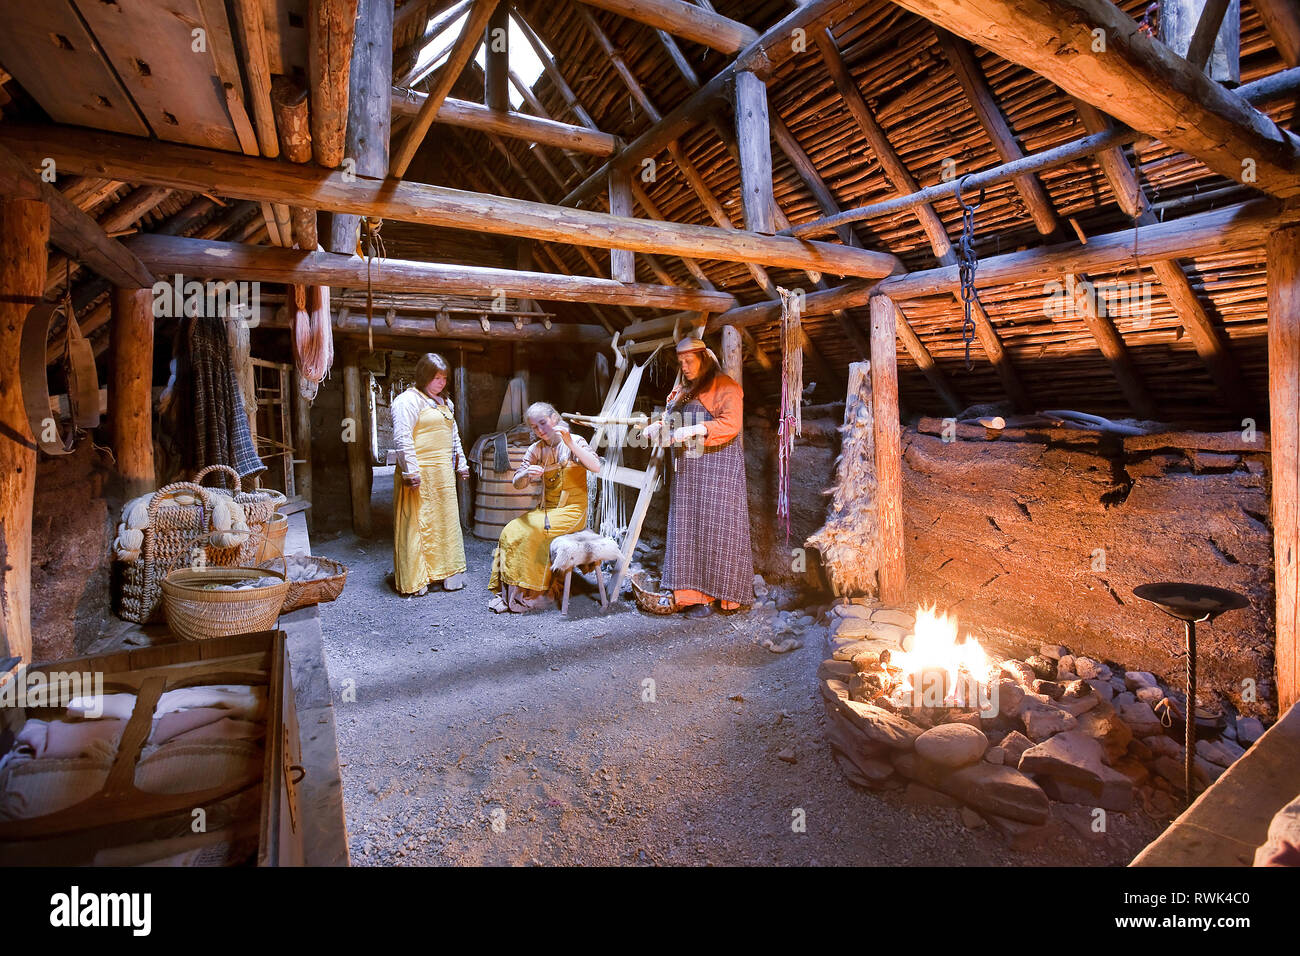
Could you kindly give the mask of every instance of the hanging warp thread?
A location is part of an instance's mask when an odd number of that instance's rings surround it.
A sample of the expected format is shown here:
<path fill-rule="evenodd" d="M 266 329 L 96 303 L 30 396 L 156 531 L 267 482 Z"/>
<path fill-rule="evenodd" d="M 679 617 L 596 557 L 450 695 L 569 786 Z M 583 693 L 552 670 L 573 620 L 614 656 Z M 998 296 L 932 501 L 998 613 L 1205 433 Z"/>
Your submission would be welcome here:
<path fill-rule="evenodd" d="M 790 526 L 789 479 L 794 439 L 801 434 L 801 408 L 803 385 L 803 363 L 801 325 L 802 293 L 776 287 L 781 299 L 781 337 L 782 367 L 780 409 L 778 432 L 778 458 L 779 464 L 777 518 L 785 521 L 787 546 L 789 542 Z"/>
<path fill-rule="evenodd" d="M 962 196 L 963 188 L 969 174 L 958 182 L 956 198 L 963 211 L 963 228 L 958 244 L 959 275 L 964 312 L 962 335 L 965 351 L 965 365 L 967 372 L 973 369 L 970 352 L 976 329 L 972 314 L 972 306 L 980 304 L 974 283 L 977 261 L 974 246 L 974 214 L 984 199 L 985 192 L 982 186 L 978 198 L 973 204 L 966 203 Z"/>
<path fill-rule="evenodd" d="M 592 446 L 597 455 L 601 455 L 600 446 L 604 446 L 604 458 L 607 466 L 597 475 L 591 475 L 588 481 L 594 481 L 599 494 L 589 496 L 591 503 L 590 525 L 598 529 L 601 534 L 620 541 L 627 527 L 626 503 L 619 486 L 610 476 L 622 462 L 622 454 L 629 428 L 629 424 L 606 424 L 598 432 L 599 440 Z M 631 417 L 645 369 L 654 361 L 658 354 L 658 349 L 641 365 L 629 364 L 623 383 L 617 391 L 609 394 L 600 413 L 601 418 L 621 419 L 625 420 Z"/>
<path fill-rule="evenodd" d="M 367 268 L 367 319 L 368 351 L 373 352 L 373 332 L 372 328 L 373 308 L 372 265 L 376 259 L 381 260 L 387 256 L 380 232 L 384 220 L 376 218 L 361 217 L 359 221 L 358 246 L 358 255 L 365 257 Z"/>

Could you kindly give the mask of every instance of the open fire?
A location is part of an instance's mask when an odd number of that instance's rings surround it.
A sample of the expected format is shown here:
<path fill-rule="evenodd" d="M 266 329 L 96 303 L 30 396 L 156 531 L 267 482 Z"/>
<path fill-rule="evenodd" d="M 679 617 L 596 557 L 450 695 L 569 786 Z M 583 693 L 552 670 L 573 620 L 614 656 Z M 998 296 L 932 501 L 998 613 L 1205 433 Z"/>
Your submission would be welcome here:
<path fill-rule="evenodd" d="M 931 608 L 917 608 L 913 631 L 908 650 L 880 651 L 876 668 L 863 672 L 878 680 L 881 694 L 893 708 L 940 710 L 977 710 L 986 717 L 997 714 L 996 693 L 998 670 L 992 663 L 977 639 L 969 633 L 960 638 L 957 617 Z"/>

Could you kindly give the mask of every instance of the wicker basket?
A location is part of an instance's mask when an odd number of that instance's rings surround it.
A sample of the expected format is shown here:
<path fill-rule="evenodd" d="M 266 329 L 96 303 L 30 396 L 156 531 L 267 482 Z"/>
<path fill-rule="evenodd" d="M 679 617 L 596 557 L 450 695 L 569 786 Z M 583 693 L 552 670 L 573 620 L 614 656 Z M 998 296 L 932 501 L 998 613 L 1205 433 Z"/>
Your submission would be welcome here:
<path fill-rule="evenodd" d="M 670 615 L 680 609 L 674 600 L 670 600 L 667 607 L 660 606 L 660 599 L 665 596 L 672 598 L 672 593 L 660 590 L 659 581 L 645 571 L 641 570 L 633 573 L 629 579 L 637 606 L 645 612 L 658 615 Z"/>
<path fill-rule="evenodd" d="M 269 569 L 236 567 L 232 568 L 183 569 L 170 572 L 162 582 L 163 603 L 168 626 L 177 637 L 186 641 L 200 641 L 268 630 L 274 628 L 289 586 L 284 574 Z M 204 590 L 204 585 L 230 584 L 243 580 L 270 576 L 279 580 L 275 585 L 251 590 L 235 591 Z"/>
<path fill-rule="evenodd" d="M 308 581 L 298 581 L 288 580 L 288 590 L 280 613 L 286 613 L 304 607 L 321 603 L 328 603 L 338 598 L 344 589 L 348 569 L 342 564 L 331 559 L 310 555 L 309 560 L 318 566 L 333 572 L 330 576 Z M 260 568 L 271 570 L 280 562 L 278 558 L 259 564 Z"/>
<path fill-rule="evenodd" d="M 201 556 L 203 563 L 221 563 L 222 552 L 210 546 L 212 500 L 211 491 L 189 482 L 177 482 L 165 486 L 153 495 L 148 507 L 148 525 L 143 530 L 143 542 L 140 557 L 126 566 L 122 574 L 118 613 L 123 619 L 143 624 L 156 618 L 161 608 L 162 594 L 161 583 L 170 571 L 194 563 Z M 214 554 L 219 561 L 211 561 Z"/>

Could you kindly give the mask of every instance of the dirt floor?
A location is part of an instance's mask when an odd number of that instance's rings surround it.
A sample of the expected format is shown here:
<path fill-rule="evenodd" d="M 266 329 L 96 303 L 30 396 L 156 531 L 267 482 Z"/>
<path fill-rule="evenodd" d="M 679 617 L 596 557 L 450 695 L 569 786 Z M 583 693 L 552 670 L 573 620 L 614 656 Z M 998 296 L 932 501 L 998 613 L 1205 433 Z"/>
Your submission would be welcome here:
<path fill-rule="evenodd" d="M 844 780 L 825 742 L 823 709 L 814 672 L 823 656 L 824 628 L 814 625 L 802 634 L 803 648 L 777 656 L 759 645 L 774 634 L 771 611 L 695 620 L 646 616 L 625 602 L 602 614 L 593 593 L 576 579 L 569 620 L 555 612 L 499 616 L 488 610 L 487 580 L 493 543 L 465 537 L 470 579 L 465 589 L 403 600 L 383 580 L 391 565 L 391 468 L 375 470 L 375 539 L 316 538 L 312 549 L 349 565 L 347 588 L 339 601 L 321 607 L 330 679 L 334 689 L 347 823 L 353 864 L 860 865 L 1124 865 L 1158 832 L 1161 825 L 1140 813 L 1110 814 L 1107 833 L 1085 837 L 1063 823 L 1038 845 L 1019 851 L 991 828 L 967 829 L 957 809 L 907 805 L 899 792 L 872 794 Z"/>

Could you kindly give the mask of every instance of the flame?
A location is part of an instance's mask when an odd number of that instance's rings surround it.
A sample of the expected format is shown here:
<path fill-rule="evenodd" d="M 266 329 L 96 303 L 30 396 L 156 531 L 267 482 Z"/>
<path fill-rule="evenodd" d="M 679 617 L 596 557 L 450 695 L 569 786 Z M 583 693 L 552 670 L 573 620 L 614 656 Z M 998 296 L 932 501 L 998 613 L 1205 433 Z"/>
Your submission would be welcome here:
<path fill-rule="evenodd" d="M 943 673 L 942 706 L 970 707 L 977 705 L 978 683 L 987 680 L 990 660 L 976 638 L 968 633 L 964 642 L 958 642 L 958 623 L 955 616 L 938 612 L 935 607 L 917 608 L 911 650 L 893 655 L 890 665 L 902 668 L 902 682 L 896 695 L 902 704 L 918 695 L 930 698 L 934 690 L 921 678 L 929 674 L 931 682 L 938 673 Z"/>

